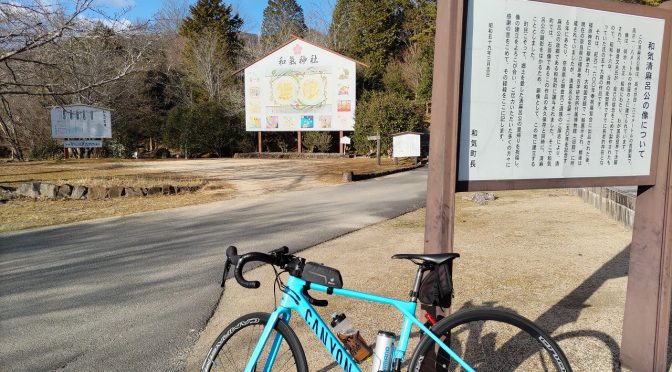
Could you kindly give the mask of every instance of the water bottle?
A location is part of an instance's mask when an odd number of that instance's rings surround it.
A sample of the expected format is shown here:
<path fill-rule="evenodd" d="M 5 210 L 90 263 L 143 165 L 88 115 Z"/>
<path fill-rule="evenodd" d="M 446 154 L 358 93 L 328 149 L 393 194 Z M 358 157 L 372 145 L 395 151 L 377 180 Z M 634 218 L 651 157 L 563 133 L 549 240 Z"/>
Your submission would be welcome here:
<path fill-rule="evenodd" d="M 379 331 L 377 337 L 372 366 L 372 372 L 387 372 L 392 370 L 392 363 L 394 355 L 396 336 L 394 333 L 383 331 Z"/>
<path fill-rule="evenodd" d="M 372 355 L 372 351 L 358 331 L 349 321 L 344 314 L 339 314 L 333 313 L 332 318 L 331 325 L 336 333 L 337 336 L 352 356 L 357 363 L 360 363 Z"/>

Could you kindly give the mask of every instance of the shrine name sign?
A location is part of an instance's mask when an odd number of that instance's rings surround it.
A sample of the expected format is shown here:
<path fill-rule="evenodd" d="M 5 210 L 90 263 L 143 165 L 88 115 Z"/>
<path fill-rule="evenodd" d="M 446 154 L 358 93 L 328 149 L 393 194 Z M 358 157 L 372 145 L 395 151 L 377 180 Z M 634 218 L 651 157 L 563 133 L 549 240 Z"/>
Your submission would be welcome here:
<path fill-rule="evenodd" d="M 671 125 L 661 122 L 670 33 L 670 20 L 660 16 L 655 8 L 625 7 L 617 3 L 601 1 L 572 1 L 468 0 L 466 9 L 459 137 L 458 189 L 468 190 L 653 184 L 658 150 L 658 135 L 661 125 Z"/>

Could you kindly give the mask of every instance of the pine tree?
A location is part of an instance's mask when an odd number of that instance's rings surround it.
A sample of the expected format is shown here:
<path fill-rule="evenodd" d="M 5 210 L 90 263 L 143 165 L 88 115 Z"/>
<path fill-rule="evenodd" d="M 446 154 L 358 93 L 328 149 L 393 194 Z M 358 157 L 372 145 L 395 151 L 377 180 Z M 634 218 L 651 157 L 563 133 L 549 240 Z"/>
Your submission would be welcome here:
<path fill-rule="evenodd" d="M 223 4 L 221 0 L 198 0 L 196 4 L 190 7 L 190 15 L 184 19 L 180 29 L 180 35 L 192 41 L 197 41 L 205 34 L 213 34 L 217 35 L 220 49 L 222 54 L 230 65 L 234 65 L 242 50 L 242 44 L 238 37 L 243 21 L 238 14 L 234 14 L 230 5 Z M 186 51 L 187 57 L 190 51 Z"/>
<path fill-rule="evenodd" d="M 337 50 L 351 57 L 367 63 L 370 67 L 362 70 L 362 81 L 364 89 L 380 89 L 382 85 L 382 78 L 387 64 L 395 54 L 401 50 L 400 35 L 404 11 L 403 0 L 339 0 L 335 7 L 330 30 L 331 39 Z"/>
<path fill-rule="evenodd" d="M 294 0 L 269 0 L 268 4 L 263 13 L 263 18 L 261 30 L 261 44 L 266 49 L 271 49 L 288 40 L 291 35 L 304 37 L 308 29 L 306 25 L 303 10 L 299 4 Z"/>

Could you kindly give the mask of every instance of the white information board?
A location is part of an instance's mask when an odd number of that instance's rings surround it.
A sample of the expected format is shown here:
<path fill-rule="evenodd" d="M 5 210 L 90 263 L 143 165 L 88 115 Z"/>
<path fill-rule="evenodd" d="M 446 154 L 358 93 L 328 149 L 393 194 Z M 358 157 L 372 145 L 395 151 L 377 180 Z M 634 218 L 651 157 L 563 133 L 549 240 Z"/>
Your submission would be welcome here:
<path fill-rule="evenodd" d="M 631 176 L 650 175 L 654 130 L 658 93 L 665 21 L 661 19 L 522 0 L 469 0 L 466 31 L 462 114 L 460 134 L 459 181 Z"/>
<path fill-rule="evenodd" d="M 245 69 L 245 87 L 246 131 L 354 131 L 354 115 L 356 103 L 356 62 L 338 54 L 311 44 L 300 39 L 296 39 Z"/>
<path fill-rule="evenodd" d="M 420 143 L 420 134 L 402 134 L 400 135 L 395 135 L 393 138 L 393 157 L 419 157 L 421 148 Z"/>
<path fill-rule="evenodd" d="M 65 106 L 56 106 L 51 109 L 51 120 L 52 138 L 62 139 L 67 138 L 77 139 L 92 138 L 112 138 L 111 111 L 106 109 L 85 105 L 67 105 Z"/>

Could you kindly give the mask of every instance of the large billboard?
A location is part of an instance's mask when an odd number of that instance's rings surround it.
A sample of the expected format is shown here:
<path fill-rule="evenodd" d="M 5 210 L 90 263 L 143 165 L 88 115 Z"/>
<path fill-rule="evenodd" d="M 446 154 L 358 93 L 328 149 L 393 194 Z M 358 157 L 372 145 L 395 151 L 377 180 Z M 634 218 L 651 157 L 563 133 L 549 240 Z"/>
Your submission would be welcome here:
<path fill-rule="evenodd" d="M 61 139 L 69 138 L 74 139 L 99 138 L 112 138 L 111 119 L 111 111 L 106 109 L 96 107 L 87 105 L 67 105 L 65 106 L 56 106 L 51 109 L 51 120 L 52 138 Z"/>
<path fill-rule="evenodd" d="M 640 176 L 645 177 L 651 175 L 662 105 L 662 89 L 659 83 L 664 73 L 666 19 L 542 2 L 515 0 L 469 0 L 466 25 L 462 118 L 460 132 L 459 181 L 543 179 Z"/>
<path fill-rule="evenodd" d="M 296 39 L 253 64 L 245 69 L 245 87 L 246 131 L 354 131 L 354 115 L 356 103 L 356 62 L 338 54 L 311 44 L 300 39 Z"/>

